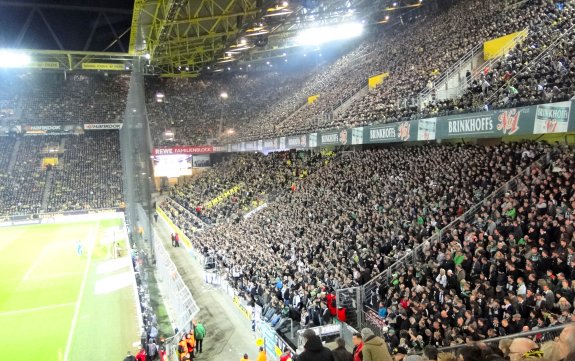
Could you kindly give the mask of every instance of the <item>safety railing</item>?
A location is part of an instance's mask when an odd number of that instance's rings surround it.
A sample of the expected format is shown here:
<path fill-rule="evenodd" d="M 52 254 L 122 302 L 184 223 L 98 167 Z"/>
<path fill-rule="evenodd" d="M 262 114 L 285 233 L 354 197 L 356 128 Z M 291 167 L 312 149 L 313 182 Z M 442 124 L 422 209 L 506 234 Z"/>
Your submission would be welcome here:
<path fill-rule="evenodd" d="M 513 83 L 516 77 L 534 68 L 534 66 L 538 64 L 567 37 L 572 35 L 575 29 L 575 25 L 573 25 L 559 36 L 554 39 L 544 50 L 528 63 L 522 66 L 522 68 L 516 72 L 514 76 L 509 79 L 506 83 L 492 93 L 483 103 L 488 105 L 492 103 L 502 92 L 506 90 L 509 84 Z"/>
<path fill-rule="evenodd" d="M 380 285 L 388 285 L 392 279 L 392 275 L 410 265 L 417 265 L 418 261 L 424 259 L 424 250 L 430 248 L 443 240 L 443 236 L 451 231 L 462 222 L 469 222 L 481 208 L 484 204 L 488 204 L 495 199 L 500 197 L 506 192 L 516 190 L 520 179 L 525 175 L 530 173 L 532 169 L 544 167 L 550 163 L 550 155 L 548 152 L 522 171 L 479 202 L 474 205 L 466 212 L 433 235 L 416 246 L 410 251 L 378 275 L 365 284 L 362 288 L 362 302 L 376 308 L 376 303 L 367 301 L 373 300 L 378 301 L 378 289 Z"/>
<path fill-rule="evenodd" d="M 562 330 L 570 324 L 563 324 L 558 326 L 554 326 L 541 329 L 524 332 L 498 337 L 487 339 L 482 341 L 482 343 L 492 346 L 497 347 L 502 340 L 512 339 L 520 337 L 532 339 L 534 341 L 539 344 L 542 344 L 546 342 L 556 340 L 559 336 Z M 458 350 L 469 345 L 465 344 L 460 344 L 462 345 L 458 345 L 440 348 L 439 349 L 440 352 L 448 352 L 457 353 Z"/>
<path fill-rule="evenodd" d="M 442 86 L 454 74 L 460 72 L 462 68 L 478 54 L 483 49 L 483 44 L 479 43 L 452 65 L 448 69 L 441 73 L 439 77 L 433 81 L 433 87 L 424 89 L 418 96 L 418 99 L 424 99 L 428 97 L 432 92 Z"/>
<path fill-rule="evenodd" d="M 170 360 L 174 359 L 174 355 L 176 355 L 178 341 L 181 339 L 182 332 L 189 331 L 194 316 L 199 312 L 199 308 L 196 303 L 189 289 L 183 280 L 176 266 L 171 259 L 162 243 L 161 238 L 156 235 L 154 245 L 156 265 L 156 275 L 161 292 L 167 306 L 167 310 L 174 325 L 179 331 L 175 336 L 166 340 L 164 344 Z"/>
<path fill-rule="evenodd" d="M 199 229 L 200 228 L 208 227 L 209 225 L 178 202 L 174 199 L 168 196 L 164 199 L 176 206 L 176 210 L 182 212 L 182 211 L 196 222 L 196 224 L 200 225 Z"/>

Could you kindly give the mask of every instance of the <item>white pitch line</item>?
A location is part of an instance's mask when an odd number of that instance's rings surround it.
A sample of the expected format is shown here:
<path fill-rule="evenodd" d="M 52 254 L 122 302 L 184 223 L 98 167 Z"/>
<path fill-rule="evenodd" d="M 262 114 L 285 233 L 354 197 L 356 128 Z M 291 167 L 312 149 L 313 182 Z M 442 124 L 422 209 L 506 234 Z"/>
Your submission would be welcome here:
<path fill-rule="evenodd" d="M 82 282 L 81 286 L 76 303 L 76 305 L 69 332 L 66 347 L 65 349 L 63 361 L 68 361 L 69 355 L 76 326 L 78 319 L 81 303 L 85 289 L 88 275 L 92 259 L 92 254 L 95 242 L 96 242 L 100 224 L 99 220 L 96 225 L 95 230 L 88 242 L 88 258 L 87 263 L 85 268 Z"/>
<path fill-rule="evenodd" d="M 47 247 L 44 247 L 33 263 L 27 271 L 23 277 L 24 282 L 25 281 L 29 279 L 32 273 L 38 266 L 40 262 L 43 258 L 45 251 L 46 253 Z"/>
<path fill-rule="evenodd" d="M 10 311 L 0 312 L 0 317 L 3 316 L 7 316 L 25 313 L 28 313 L 42 311 L 59 308 L 67 307 L 76 305 L 76 303 L 72 302 L 70 303 L 66 303 L 54 305 L 46 306 L 39 307 L 26 309 L 16 310 Z"/>
<path fill-rule="evenodd" d="M 56 278 L 60 278 L 72 276 L 82 274 L 82 272 L 62 272 L 62 273 L 43 275 L 45 276 L 35 276 L 27 278 L 30 280 L 42 280 Z"/>

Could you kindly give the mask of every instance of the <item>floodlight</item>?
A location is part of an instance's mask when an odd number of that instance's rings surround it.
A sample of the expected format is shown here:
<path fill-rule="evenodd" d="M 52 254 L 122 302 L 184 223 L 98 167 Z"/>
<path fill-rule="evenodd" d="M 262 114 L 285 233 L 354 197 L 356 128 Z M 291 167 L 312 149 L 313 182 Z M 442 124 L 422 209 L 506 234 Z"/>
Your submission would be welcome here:
<path fill-rule="evenodd" d="M 223 99 L 227 99 L 228 97 L 228 93 L 226 92 L 222 92 L 220 95 L 221 98 Z"/>
<path fill-rule="evenodd" d="M 144 58 L 148 60 L 150 60 L 151 56 L 149 53 L 145 53 L 147 54 L 144 54 Z"/>
<path fill-rule="evenodd" d="M 344 40 L 360 36 L 363 32 L 363 25 L 359 23 L 346 23 L 328 27 L 319 27 L 304 29 L 296 38 L 296 43 L 299 45 L 318 45 L 320 44 L 338 40 Z"/>
<path fill-rule="evenodd" d="M 31 63 L 31 58 L 28 54 L 12 50 L 0 49 L 0 68 L 13 68 L 24 67 Z"/>

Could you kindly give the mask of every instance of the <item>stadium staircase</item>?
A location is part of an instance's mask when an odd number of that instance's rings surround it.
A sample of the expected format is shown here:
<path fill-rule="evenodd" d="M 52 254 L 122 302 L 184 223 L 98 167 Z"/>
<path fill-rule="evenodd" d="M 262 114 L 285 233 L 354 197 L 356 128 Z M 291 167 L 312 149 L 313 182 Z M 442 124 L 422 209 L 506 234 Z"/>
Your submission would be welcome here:
<path fill-rule="evenodd" d="M 53 174 L 54 170 L 51 170 L 46 172 L 46 178 L 42 196 L 41 209 L 42 212 L 47 212 L 48 208 L 49 196 L 50 196 L 51 188 L 53 181 Z"/>
<path fill-rule="evenodd" d="M 16 162 L 20 146 L 20 139 L 17 139 L 12 151 L 12 152 L 8 166 L 8 172 L 9 174 L 12 173 L 16 164 Z"/>
<path fill-rule="evenodd" d="M 442 100 L 456 97 L 462 94 L 469 85 L 466 78 L 467 71 L 471 71 L 472 75 L 477 75 L 484 66 L 479 66 L 482 64 L 483 52 L 483 43 L 478 44 L 445 71 L 440 74 L 438 78 L 434 80 L 432 86 L 425 89 L 417 96 L 420 110 L 435 99 Z"/>
<path fill-rule="evenodd" d="M 19 120 L 20 120 L 23 112 L 23 105 L 24 101 L 23 97 L 19 97 L 16 105 L 14 115 L 12 118 Z"/>
<path fill-rule="evenodd" d="M 66 137 L 62 137 L 60 141 L 59 150 L 60 154 L 61 153 L 65 151 L 65 147 L 66 145 L 67 139 Z"/>
<path fill-rule="evenodd" d="M 333 118 L 335 119 L 339 119 L 341 114 L 345 113 L 345 112 L 355 101 L 360 99 L 367 95 L 369 91 L 369 89 L 368 85 L 366 85 L 358 90 L 356 93 L 344 101 L 337 107 L 334 109 L 333 114 Z"/>
<path fill-rule="evenodd" d="M 289 121 L 292 118 L 308 105 L 307 101 L 306 101 L 299 107 L 290 114 L 279 123 L 282 124 Z"/>
<path fill-rule="evenodd" d="M 504 56 L 526 37 L 529 29 L 526 29 L 501 47 L 502 55 L 483 61 L 484 52 L 483 49 L 483 43 L 478 44 L 471 50 L 445 71 L 434 81 L 432 87 L 425 88 L 418 96 L 418 103 L 421 110 L 428 104 L 434 100 L 442 100 L 455 98 L 461 96 L 470 85 L 473 80 L 479 78 L 484 69 L 490 69 Z M 471 73 L 469 80 L 466 76 L 468 69 Z M 509 6 L 518 6 L 516 3 Z"/>

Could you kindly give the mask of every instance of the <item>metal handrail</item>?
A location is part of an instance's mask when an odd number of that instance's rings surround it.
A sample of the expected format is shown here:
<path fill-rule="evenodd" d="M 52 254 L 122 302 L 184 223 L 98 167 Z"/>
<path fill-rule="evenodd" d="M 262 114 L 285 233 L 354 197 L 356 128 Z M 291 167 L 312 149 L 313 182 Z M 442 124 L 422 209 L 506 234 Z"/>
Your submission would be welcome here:
<path fill-rule="evenodd" d="M 480 44 L 475 45 L 472 49 L 461 57 L 452 65 L 448 69 L 441 73 L 439 77 L 433 82 L 434 84 L 432 88 L 426 88 L 420 92 L 417 98 L 422 99 L 430 95 L 432 90 L 436 89 L 444 83 L 455 71 L 457 68 L 457 71 L 466 63 L 473 58 L 480 49 L 482 49 L 483 43 L 478 43 Z"/>
<path fill-rule="evenodd" d="M 509 188 L 509 185 L 521 178 L 536 165 L 540 166 L 545 166 L 550 161 L 547 159 L 549 152 L 540 157 L 519 173 L 479 202 L 473 205 L 470 209 L 440 230 L 435 234 L 431 236 L 419 244 L 387 268 L 362 286 L 363 301 L 365 302 L 365 295 L 366 287 L 378 281 L 386 276 L 390 276 L 392 271 L 396 269 L 401 265 L 403 265 L 408 258 L 413 256 L 417 252 L 421 250 L 423 246 L 429 243 L 439 236 L 440 236 L 451 228 L 456 224 L 466 219 L 470 216 L 476 213 L 477 209 L 483 205 L 485 201 L 496 197 L 503 191 Z M 545 158 L 546 162 L 542 164 L 539 162 Z"/>
<path fill-rule="evenodd" d="M 178 202 L 176 200 L 169 196 L 167 196 L 166 199 L 174 203 L 180 207 L 188 214 L 197 222 L 201 225 L 202 225 L 201 229 L 204 226 L 208 226 L 208 224 L 195 215 L 185 207 Z"/>
<path fill-rule="evenodd" d="M 567 323 L 558 326 L 554 326 L 541 329 L 507 335 L 488 339 L 481 341 L 483 343 L 495 343 L 506 339 L 510 339 L 518 337 L 524 337 L 528 338 L 531 336 L 536 336 L 544 334 L 554 333 L 558 333 L 568 326 L 574 323 Z M 438 351 L 443 352 L 452 352 L 455 350 L 468 346 L 468 344 L 460 344 L 462 345 L 451 346 L 439 348 Z M 550 339 L 547 337 L 541 337 L 542 342 L 548 341 L 552 341 L 557 335 Z"/>
<path fill-rule="evenodd" d="M 502 47 L 502 55 L 494 57 L 486 61 L 478 67 L 472 73 L 471 81 L 474 79 L 478 78 L 485 68 L 490 68 L 496 63 L 500 60 L 500 58 L 518 44 L 522 42 L 524 38 L 529 35 L 529 27 L 519 32 L 520 33 L 508 42 Z M 466 85 L 471 85 L 466 82 Z"/>
<path fill-rule="evenodd" d="M 533 65 L 539 63 L 541 59 L 547 55 L 549 51 L 555 49 L 559 42 L 567 35 L 573 34 L 572 33 L 575 28 L 575 25 L 573 25 L 559 36 L 550 44 L 538 55 L 531 61 L 527 64 L 523 66 L 520 70 L 516 72 L 514 76 L 509 79 L 504 85 L 499 88 L 493 93 L 487 99 L 483 104 L 490 104 L 498 95 L 501 91 L 507 88 L 507 84 L 511 83 L 518 75 L 523 73 L 525 69 L 529 68 Z"/>

